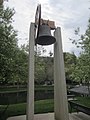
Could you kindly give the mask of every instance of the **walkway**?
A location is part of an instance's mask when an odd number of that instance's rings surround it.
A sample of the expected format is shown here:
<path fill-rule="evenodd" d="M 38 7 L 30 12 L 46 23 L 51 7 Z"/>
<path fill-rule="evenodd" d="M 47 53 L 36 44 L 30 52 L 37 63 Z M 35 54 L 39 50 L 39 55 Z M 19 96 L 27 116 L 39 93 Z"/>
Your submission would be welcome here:
<path fill-rule="evenodd" d="M 69 114 L 69 120 L 90 120 L 90 116 L 89 116 L 85 114 L 80 112 L 81 113 L 75 113 Z M 54 118 L 54 114 L 52 113 L 48 113 L 44 114 L 36 114 L 34 118 L 34 120 L 56 120 Z M 21 116 L 11 117 L 6 120 L 26 120 L 26 115 L 22 115 L 24 116 Z"/>

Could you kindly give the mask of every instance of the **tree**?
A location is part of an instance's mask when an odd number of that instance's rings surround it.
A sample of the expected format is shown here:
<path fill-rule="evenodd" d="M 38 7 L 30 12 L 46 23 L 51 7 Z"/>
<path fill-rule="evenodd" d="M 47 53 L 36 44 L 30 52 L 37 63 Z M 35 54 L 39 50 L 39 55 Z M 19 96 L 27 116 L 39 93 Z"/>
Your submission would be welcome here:
<path fill-rule="evenodd" d="M 39 47 L 37 48 L 36 46 L 35 53 L 35 83 L 40 84 L 44 84 L 45 82 L 46 81 L 51 82 L 53 79 L 53 57 L 49 57 L 43 56 L 46 51 L 44 48 L 45 47 Z"/>
<path fill-rule="evenodd" d="M 73 40 L 73 44 L 74 42 L 78 48 L 79 46 L 82 50 L 81 54 L 80 54 L 78 63 L 76 69 L 76 71 L 79 71 L 77 75 L 80 79 L 79 75 L 80 76 L 81 74 L 82 78 L 81 76 L 82 80 L 82 82 L 85 82 L 88 86 L 89 94 L 90 92 L 90 87 L 89 89 L 90 79 L 90 20 L 89 18 L 88 25 L 87 29 L 84 35 L 80 35 L 80 31 L 79 27 L 76 31 L 75 29 L 75 34 L 81 37 L 77 40 Z"/>
<path fill-rule="evenodd" d="M 65 51 L 64 56 L 65 69 L 65 73 L 67 82 L 69 81 L 73 82 L 74 80 L 73 72 L 75 68 L 77 62 L 77 58 L 74 53 L 70 53 L 66 52 Z"/>
<path fill-rule="evenodd" d="M 14 56 L 15 58 L 14 54 L 17 48 L 18 48 L 17 43 L 17 33 L 14 29 L 11 23 L 12 23 L 12 18 L 15 13 L 16 12 L 12 9 L 7 8 L 5 9 L 1 4 L 0 6 L 0 82 L 7 83 L 8 83 L 8 81 L 11 77 L 12 79 L 12 74 L 13 68 L 12 68 L 14 60 Z"/>

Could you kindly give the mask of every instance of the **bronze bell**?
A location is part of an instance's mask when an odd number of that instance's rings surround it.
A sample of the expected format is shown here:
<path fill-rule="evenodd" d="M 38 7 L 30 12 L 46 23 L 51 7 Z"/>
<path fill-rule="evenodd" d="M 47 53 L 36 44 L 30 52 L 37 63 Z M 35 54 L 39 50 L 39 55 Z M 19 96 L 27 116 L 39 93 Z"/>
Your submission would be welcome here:
<path fill-rule="evenodd" d="M 37 43 L 35 44 L 44 45 L 50 45 L 56 42 L 55 36 L 54 38 L 51 34 L 51 32 L 50 27 L 46 24 L 42 24 L 44 25 L 40 25 L 38 38 L 37 38 L 35 42 Z"/>

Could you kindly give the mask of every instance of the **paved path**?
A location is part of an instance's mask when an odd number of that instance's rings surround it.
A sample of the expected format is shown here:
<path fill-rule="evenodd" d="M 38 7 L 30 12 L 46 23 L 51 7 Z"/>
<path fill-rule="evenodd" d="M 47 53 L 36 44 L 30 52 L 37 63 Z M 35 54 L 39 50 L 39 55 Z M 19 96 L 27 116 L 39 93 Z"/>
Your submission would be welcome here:
<path fill-rule="evenodd" d="M 77 113 L 74 113 L 70 114 L 70 120 L 90 120 L 90 116 L 85 114 L 81 112 Z"/>
<path fill-rule="evenodd" d="M 88 87 L 86 86 L 75 86 L 74 88 L 70 89 L 71 92 L 80 93 L 80 94 L 84 94 L 88 95 L 89 94 Z"/>
<path fill-rule="evenodd" d="M 69 114 L 69 120 L 90 120 L 90 116 L 80 112 L 81 113 L 75 113 Z M 55 120 L 54 117 L 54 113 L 47 113 L 45 114 L 37 114 L 34 116 L 34 120 Z M 26 115 L 22 115 L 22 116 L 11 117 L 6 120 L 26 120 Z"/>

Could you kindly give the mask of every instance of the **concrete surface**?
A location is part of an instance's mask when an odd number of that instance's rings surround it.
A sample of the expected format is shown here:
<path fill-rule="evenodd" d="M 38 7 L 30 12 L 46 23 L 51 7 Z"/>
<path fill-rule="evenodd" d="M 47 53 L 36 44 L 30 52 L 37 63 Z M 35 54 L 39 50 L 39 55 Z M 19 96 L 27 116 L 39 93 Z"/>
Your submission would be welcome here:
<path fill-rule="evenodd" d="M 69 114 L 69 120 L 90 120 L 90 116 L 85 114 L 81 112 L 77 113 L 73 113 Z M 54 113 L 47 113 L 45 114 L 38 114 L 34 115 L 34 120 L 55 120 L 54 117 Z M 23 116 L 17 116 L 8 118 L 7 120 L 26 120 L 26 115 L 21 115 Z"/>
<path fill-rule="evenodd" d="M 27 94 L 27 114 L 26 112 L 27 116 L 27 120 L 33 120 L 34 114 L 34 42 L 35 38 L 34 38 L 35 24 L 33 23 L 31 23 L 30 28 L 29 44 L 29 77 L 28 81 Z"/>
<path fill-rule="evenodd" d="M 89 95 L 88 87 L 86 86 L 81 86 L 83 85 L 79 86 L 75 86 L 74 88 L 70 89 L 71 92 L 75 92 L 76 93 Z"/>
<path fill-rule="evenodd" d="M 54 33 L 56 39 L 56 43 L 54 45 L 54 111 L 56 120 L 69 120 L 68 109 L 67 95 L 66 84 L 65 76 L 64 63 L 63 55 L 62 46 L 61 30 L 60 26 L 59 28 L 58 26 L 55 31 L 55 35 Z"/>

